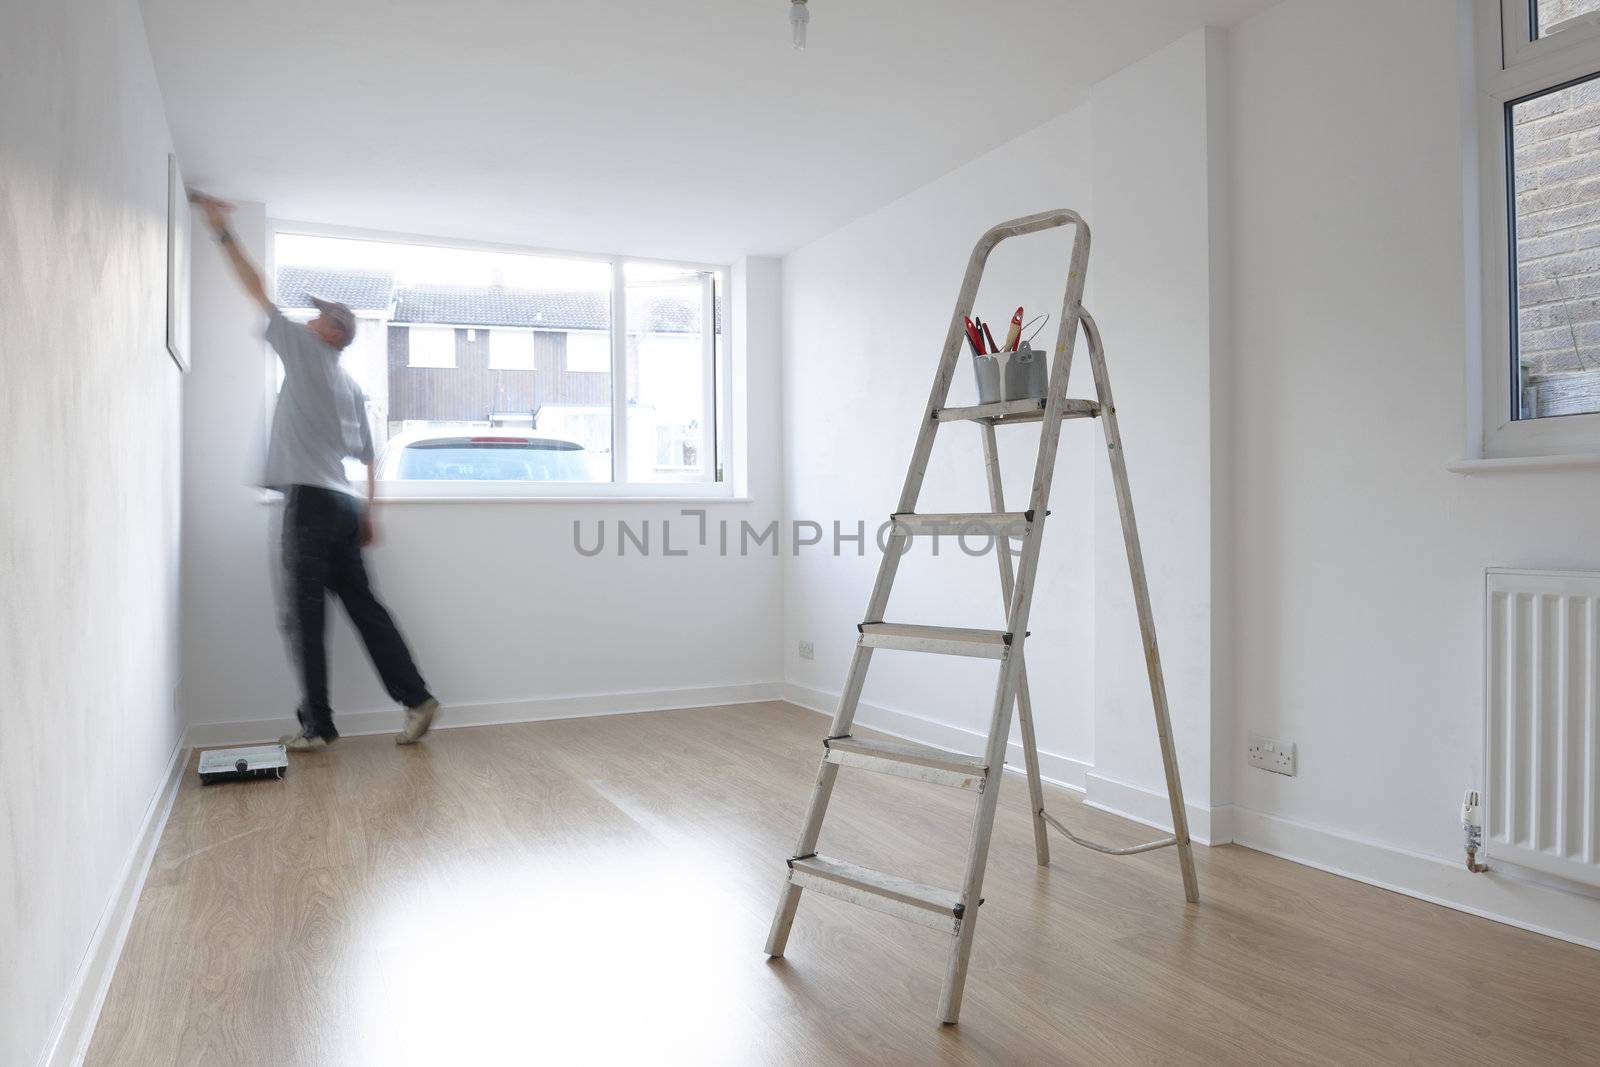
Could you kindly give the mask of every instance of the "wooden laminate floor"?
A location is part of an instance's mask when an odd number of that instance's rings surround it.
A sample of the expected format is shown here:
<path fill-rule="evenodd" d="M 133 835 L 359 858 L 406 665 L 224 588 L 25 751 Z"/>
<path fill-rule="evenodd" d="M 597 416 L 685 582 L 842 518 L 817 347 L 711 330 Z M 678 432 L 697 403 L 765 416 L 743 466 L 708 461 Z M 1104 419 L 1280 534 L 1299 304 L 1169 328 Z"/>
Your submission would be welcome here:
<path fill-rule="evenodd" d="M 934 1023 L 945 941 L 938 932 L 808 893 L 784 961 L 768 961 L 761 951 L 788 852 L 812 783 L 825 719 L 782 703 L 439 731 L 409 750 L 384 737 L 348 738 L 329 751 L 296 758 L 286 780 L 201 787 L 186 776 L 142 897 L 88 1056 L 89 1064 L 899 1063 L 1600 1063 L 1600 953 L 1489 922 L 1236 847 L 1196 850 L 1203 904 L 1185 906 L 1171 850 L 1126 858 L 1103 857 L 1054 838 L 1054 866 L 1035 867 L 1024 783 L 1006 779 L 960 1027 Z M 972 795 L 845 769 L 823 840 L 830 853 L 937 884 L 957 883 Z M 1084 807 L 1070 792 L 1050 790 L 1055 810 L 1117 842 L 1143 840 L 1147 830 Z"/>

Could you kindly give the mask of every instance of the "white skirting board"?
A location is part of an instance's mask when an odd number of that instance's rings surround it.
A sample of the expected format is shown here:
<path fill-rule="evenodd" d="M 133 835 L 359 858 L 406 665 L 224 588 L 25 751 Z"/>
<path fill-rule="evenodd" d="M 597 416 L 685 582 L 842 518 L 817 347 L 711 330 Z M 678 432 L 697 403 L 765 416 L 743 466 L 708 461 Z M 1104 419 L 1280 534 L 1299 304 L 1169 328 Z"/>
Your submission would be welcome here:
<path fill-rule="evenodd" d="M 1098 774 L 1090 770 L 1087 775 L 1085 803 L 1089 806 L 1171 833 L 1172 828 L 1171 810 L 1166 793 Z M 1186 807 L 1192 841 L 1209 846 L 1226 844 L 1234 841 L 1231 806 L 1207 807 L 1187 802 Z"/>
<path fill-rule="evenodd" d="M 695 687 L 677 689 L 596 694 L 459 704 L 444 702 L 434 729 L 532 722 L 594 716 L 750 703 L 781 698 L 782 686 L 776 682 L 765 682 Z M 279 719 L 193 724 L 187 730 L 186 743 L 192 747 L 243 744 L 272 740 L 298 729 L 292 714 Z M 341 736 L 358 736 L 398 732 L 403 722 L 403 711 L 397 707 L 382 711 L 335 712 L 335 722 Z"/>
<path fill-rule="evenodd" d="M 145 880 L 174 802 L 190 750 L 182 742 L 175 749 L 161 783 L 148 808 L 132 848 L 74 979 L 51 1035 L 39 1058 L 40 1067 L 70 1067 L 83 1061 L 140 898 Z"/>
<path fill-rule="evenodd" d="M 1578 890 L 1568 891 L 1538 884 L 1515 870 L 1498 866 L 1492 852 L 1487 859 L 1492 870 L 1479 875 L 1466 871 L 1463 862 L 1452 862 L 1236 806 L 1233 815 L 1236 842 L 1246 847 L 1389 890 L 1482 917 L 1600 950 L 1600 901 Z"/>

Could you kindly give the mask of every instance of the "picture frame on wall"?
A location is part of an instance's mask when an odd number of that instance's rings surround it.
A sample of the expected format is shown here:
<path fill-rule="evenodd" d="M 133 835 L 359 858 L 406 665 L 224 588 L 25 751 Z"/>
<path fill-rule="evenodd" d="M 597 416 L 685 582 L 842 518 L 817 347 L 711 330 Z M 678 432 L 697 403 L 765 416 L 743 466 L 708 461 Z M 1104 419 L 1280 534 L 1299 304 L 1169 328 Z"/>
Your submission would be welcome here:
<path fill-rule="evenodd" d="M 180 370 L 185 373 L 190 369 L 191 285 L 190 205 L 175 154 L 168 153 L 167 279 L 166 344 L 169 354 Z"/>

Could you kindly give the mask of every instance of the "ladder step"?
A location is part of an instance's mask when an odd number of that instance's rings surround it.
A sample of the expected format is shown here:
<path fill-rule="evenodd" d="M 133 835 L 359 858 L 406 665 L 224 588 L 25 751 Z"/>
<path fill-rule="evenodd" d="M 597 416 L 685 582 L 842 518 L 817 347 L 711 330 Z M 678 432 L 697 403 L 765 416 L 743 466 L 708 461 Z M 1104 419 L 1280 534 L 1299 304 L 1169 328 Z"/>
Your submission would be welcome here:
<path fill-rule="evenodd" d="M 980 535 L 1022 537 L 1030 521 L 1030 512 L 990 512 L 992 513 L 897 514 L 891 517 L 894 524 L 911 534 L 940 535 Z"/>
<path fill-rule="evenodd" d="M 1011 635 L 1002 631 L 875 622 L 860 624 L 861 644 L 870 647 L 1004 660 L 1009 654 Z"/>
<path fill-rule="evenodd" d="M 944 931 L 956 932 L 964 909 L 957 891 L 933 887 L 846 862 L 819 855 L 790 860 L 790 881 L 802 887 Z"/>
<path fill-rule="evenodd" d="M 1048 402 L 1044 398 L 992 403 L 968 407 L 937 408 L 934 416 L 939 422 L 960 421 L 987 421 L 996 425 L 1041 421 Z M 1099 417 L 1100 407 L 1097 402 L 1084 399 L 1064 399 L 1062 409 L 1062 419 Z"/>
<path fill-rule="evenodd" d="M 900 739 L 878 739 L 843 737 L 826 739 L 826 762 L 854 767 L 962 789 L 982 787 L 988 776 L 984 757 L 964 755 Z"/>

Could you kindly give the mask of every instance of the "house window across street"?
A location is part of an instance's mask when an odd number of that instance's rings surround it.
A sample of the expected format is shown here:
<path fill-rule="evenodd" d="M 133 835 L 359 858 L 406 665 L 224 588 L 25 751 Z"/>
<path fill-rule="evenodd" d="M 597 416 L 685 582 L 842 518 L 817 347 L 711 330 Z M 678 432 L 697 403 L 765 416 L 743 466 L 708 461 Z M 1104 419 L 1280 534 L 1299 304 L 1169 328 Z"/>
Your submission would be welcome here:
<path fill-rule="evenodd" d="M 456 331 L 449 327 L 413 326 L 408 329 L 408 366 L 416 368 L 453 369 L 457 366 L 457 344 Z"/>

